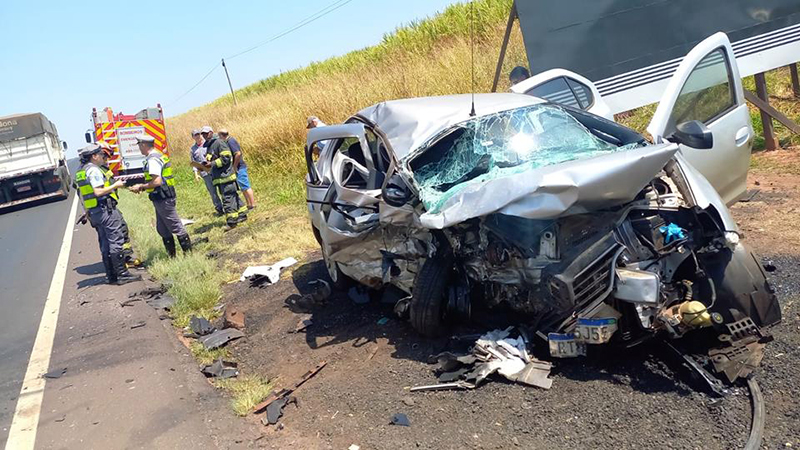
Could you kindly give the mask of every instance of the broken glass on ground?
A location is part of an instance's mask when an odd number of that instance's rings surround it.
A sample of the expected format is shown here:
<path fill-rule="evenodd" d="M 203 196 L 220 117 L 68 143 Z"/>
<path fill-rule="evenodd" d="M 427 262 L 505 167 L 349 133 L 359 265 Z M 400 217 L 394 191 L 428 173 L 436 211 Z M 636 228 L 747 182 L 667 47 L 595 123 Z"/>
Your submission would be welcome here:
<path fill-rule="evenodd" d="M 596 137 L 571 115 L 555 105 L 532 105 L 474 119 L 459 126 L 410 163 L 419 189 L 419 195 L 427 211 L 436 214 L 447 200 L 468 184 L 481 183 L 489 180 L 569 161 L 584 159 L 630 149 L 626 147 L 618 147 Z"/>
<path fill-rule="evenodd" d="M 226 344 L 230 341 L 244 337 L 246 335 L 238 330 L 229 327 L 228 329 L 220 330 L 214 332 L 208 335 L 200 337 L 198 340 L 208 351 L 222 346 Z"/>
<path fill-rule="evenodd" d="M 410 421 L 405 413 L 395 413 L 390 419 L 390 424 L 400 426 L 410 427 Z"/>

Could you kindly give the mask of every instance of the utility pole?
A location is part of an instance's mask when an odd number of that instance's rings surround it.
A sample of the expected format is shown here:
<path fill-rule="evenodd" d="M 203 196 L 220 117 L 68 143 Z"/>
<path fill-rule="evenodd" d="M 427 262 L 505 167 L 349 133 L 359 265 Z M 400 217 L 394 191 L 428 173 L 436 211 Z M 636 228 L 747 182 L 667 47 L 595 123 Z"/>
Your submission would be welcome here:
<path fill-rule="evenodd" d="M 225 71 L 226 77 L 229 84 L 229 87 L 232 95 L 234 106 L 238 106 L 237 103 L 235 93 L 233 89 L 227 67 L 223 58 L 221 61 L 223 67 Z"/>

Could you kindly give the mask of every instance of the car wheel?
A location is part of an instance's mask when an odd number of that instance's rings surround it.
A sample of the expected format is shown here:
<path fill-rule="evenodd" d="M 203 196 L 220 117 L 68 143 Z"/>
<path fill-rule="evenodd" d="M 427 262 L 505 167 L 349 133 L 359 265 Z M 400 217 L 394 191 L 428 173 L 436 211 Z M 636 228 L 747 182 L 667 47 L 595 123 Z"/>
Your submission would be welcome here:
<path fill-rule="evenodd" d="M 417 276 L 413 289 L 409 314 L 412 327 L 423 336 L 434 337 L 441 335 L 446 329 L 444 318 L 446 303 L 445 293 L 452 269 L 453 263 L 453 256 L 449 252 L 444 256 L 440 254 L 426 260 Z"/>

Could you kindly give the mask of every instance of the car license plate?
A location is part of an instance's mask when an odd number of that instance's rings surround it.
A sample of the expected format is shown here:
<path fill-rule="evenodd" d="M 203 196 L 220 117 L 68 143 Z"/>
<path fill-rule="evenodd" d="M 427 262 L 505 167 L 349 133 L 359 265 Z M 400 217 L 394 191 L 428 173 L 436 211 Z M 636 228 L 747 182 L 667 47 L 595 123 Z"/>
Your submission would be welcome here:
<path fill-rule="evenodd" d="M 581 356 L 585 356 L 586 352 L 586 348 L 585 343 L 575 340 L 575 333 L 567 333 L 563 334 L 559 333 L 549 333 L 548 338 L 549 348 L 551 356 L 561 358 L 571 358 Z"/>
<path fill-rule="evenodd" d="M 33 188 L 30 186 L 23 186 L 16 188 L 16 190 L 18 193 L 21 192 L 29 191 Z"/>
<path fill-rule="evenodd" d="M 575 330 L 576 339 L 582 342 L 590 344 L 603 344 L 608 342 L 617 329 L 617 320 L 614 318 L 578 318 Z"/>

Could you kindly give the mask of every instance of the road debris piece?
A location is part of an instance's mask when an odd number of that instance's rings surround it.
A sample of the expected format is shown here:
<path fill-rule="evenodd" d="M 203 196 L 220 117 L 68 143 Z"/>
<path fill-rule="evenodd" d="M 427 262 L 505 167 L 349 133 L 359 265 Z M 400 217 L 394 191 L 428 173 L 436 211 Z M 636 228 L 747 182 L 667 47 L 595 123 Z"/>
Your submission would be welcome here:
<path fill-rule="evenodd" d="M 458 355 L 448 352 L 444 352 L 432 357 L 431 362 L 438 364 L 439 380 L 442 384 L 415 388 L 411 391 L 466 388 L 467 389 L 476 387 L 491 374 L 498 373 L 510 381 L 548 389 L 552 386 L 552 380 L 548 378 L 552 367 L 551 363 L 538 360 L 530 355 L 527 349 L 528 342 L 523 332 L 518 338 L 509 338 L 514 326 L 503 330 L 494 330 L 486 333 L 476 340 L 471 355 Z"/>
<path fill-rule="evenodd" d="M 390 420 L 390 424 L 400 426 L 410 427 L 410 422 L 406 414 L 402 413 L 397 413 L 392 416 Z"/>
<path fill-rule="evenodd" d="M 739 378 L 746 378 L 759 366 L 764 354 L 765 345 L 773 340 L 772 336 L 761 331 L 750 318 L 746 318 L 726 325 L 730 334 L 720 334 L 719 339 L 724 344 L 720 347 L 711 349 L 708 353 L 715 371 L 724 375 L 732 383 Z"/>
<path fill-rule="evenodd" d="M 147 304 L 155 309 L 163 309 L 169 311 L 171 310 L 176 300 L 172 297 L 166 294 L 162 294 L 147 300 L 146 301 Z"/>
<path fill-rule="evenodd" d="M 304 331 L 310 326 L 314 323 L 313 322 L 310 315 L 306 315 L 305 318 L 301 319 L 298 323 L 293 331 L 290 332 L 294 333 L 298 333 Z"/>
<path fill-rule="evenodd" d="M 222 330 L 218 330 L 208 335 L 200 337 L 198 340 L 207 350 L 218 348 L 226 344 L 230 341 L 244 337 L 246 335 L 238 330 L 231 328 Z"/>
<path fill-rule="evenodd" d="M 377 321 L 377 325 L 386 325 L 389 321 L 390 320 L 386 317 L 383 317 Z"/>
<path fill-rule="evenodd" d="M 763 267 L 766 272 L 773 272 L 777 271 L 777 268 L 772 261 L 767 261 L 767 262 L 763 264 Z"/>
<path fill-rule="evenodd" d="M 231 307 L 226 308 L 224 316 L 224 326 L 241 330 L 245 328 L 245 315 L 241 312 L 235 308 Z"/>
<path fill-rule="evenodd" d="M 66 367 L 63 368 L 55 369 L 48 372 L 42 375 L 43 378 L 50 379 L 58 379 L 60 378 L 66 373 L 67 369 Z"/>
<path fill-rule="evenodd" d="M 253 285 L 273 284 L 278 282 L 280 278 L 280 271 L 297 263 L 296 259 L 291 256 L 272 265 L 264 266 L 251 266 L 247 267 L 240 278 L 240 281 L 250 280 Z"/>
<path fill-rule="evenodd" d="M 347 448 L 349 449 L 347 450 L 360 450 L 360 446 L 356 445 L 357 444 L 353 444 Z"/>
<path fill-rule="evenodd" d="M 294 403 L 297 407 L 297 399 L 293 396 L 289 396 L 275 400 L 269 404 L 266 410 L 266 414 L 262 421 L 263 425 L 275 425 L 283 414 L 283 409 L 287 404 Z"/>
<path fill-rule="evenodd" d="M 417 386 L 410 388 L 409 392 L 421 392 L 443 390 L 468 389 L 473 389 L 478 387 L 474 384 L 463 381 L 457 381 L 459 382 L 448 383 L 444 383 L 432 385 Z"/>
<path fill-rule="evenodd" d="M 253 412 L 254 414 L 259 413 L 264 410 L 273 402 L 278 399 L 285 398 L 291 394 L 303 384 L 313 377 L 326 366 L 327 362 L 322 362 L 320 363 L 313 369 L 307 372 L 290 388 L 286 389 L 286 388 L 276 392 L 274 391 L 263 401 L 254 407 Z"/>
<path fill-rule="evenodd" d="M 210 334 L 216 330 L 211 323 L 207 319 L 200 317 L 194 316 L 190 318 L 189 327 L 195 336 L 205 336 Z"/>
<path fill-rule="evenodd" d="M 194 224 L 195 222 L 194 220 L 190 219 L 182 219 L 184 218 L 180 219 L 182 224 L 185 226 Z"/>
<path fill-rule="evenodd" d="M 326 301 L 332 294 L 332 290 L 329 283 L 327 281 L 320 279 L 307 283 L 312 287 L 312 291 L 309 295 L 312 300 L 317 303 L 322 303 Z"/>
<path fill-rule="evenodd" d="M 220 358 L 210 365 L 205 366 L 200 370 L 206 377 L 210 377 L 224 379 L 236 377 L 239 375 L 238 365 L 233 362 L 225 361 Z"/>
<path fill-rule="evenodd" d="M 120 302 L 119 303 L 120 307 L 124 307 L 131 306 L 136 302 L 139 302 L 144 300 L 141 298 L 130 298 L 124 301 Z"/>
<path fill-rule="evenodd" d="M 140 321 L 130 326 L 130 329 L 134 329 L 141 328 L 147 325 L 145 321 Z"/>

